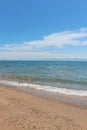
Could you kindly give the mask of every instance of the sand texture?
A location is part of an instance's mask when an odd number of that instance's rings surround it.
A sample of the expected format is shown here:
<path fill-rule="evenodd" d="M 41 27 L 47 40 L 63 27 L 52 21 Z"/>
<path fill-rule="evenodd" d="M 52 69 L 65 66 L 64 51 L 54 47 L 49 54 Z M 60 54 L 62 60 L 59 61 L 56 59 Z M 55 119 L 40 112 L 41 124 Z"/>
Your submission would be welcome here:
<path fill-rule="evenodd" d="M 87 130 L 87 108 L 82 108 L 74 106 L 60 102 L 49 99 L 47 99 L 31 94 L 21 91 L 17 90 L 13 88 L 0 86 L 0 130 Z"/>

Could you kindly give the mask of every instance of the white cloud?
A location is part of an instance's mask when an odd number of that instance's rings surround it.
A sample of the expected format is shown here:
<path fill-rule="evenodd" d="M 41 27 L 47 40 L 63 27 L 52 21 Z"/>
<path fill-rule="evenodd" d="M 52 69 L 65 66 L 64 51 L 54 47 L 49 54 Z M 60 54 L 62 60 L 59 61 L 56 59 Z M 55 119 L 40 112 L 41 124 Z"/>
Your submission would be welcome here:
<path fill-rule="evenodd" d="M 83 42 L 85 41 L 84 38 L 87 38 L 87 30 L 83 29 L 78 30 L 80 31 L 76 30 L 78 31 L 67 31 L 58 33 L 54 33 L 44 37 L 43 40 L 33 41 L 29 42 L 26 42 L 23 44 L 27 45 L 37 48 L 41 48 L 49 46 L 60 47 L 61 47 L 65 45 L 79 46 L 80 44 L 80 46 L 84 45 Z"/>
<path fill-rule="evenodd" d="M 0 50 L 15 51 L 24 51 L 22 52 L 27 51 L 29 51 L 33 49 L 42 48 L 51 47 L 49 46 L 57 47 L 61 47 L 65 45 L 76 46 L 86 46 L 87 44 L 87 28 L 80 28 L 82 29 L 71 31 L 67 31 L 55 33 L 50 34 L 42 38 L 44 39 L 40 40 L 32 41 L 28 42 L 24 42 L 19 44 L 6 44 L 1 47 L 0 46 Z"/>
<path fill-rule="evenodd" d="M 84 42 L 83 40 L 83 45 L 86 46 L 87 46 L 87 40 L 85 40 Z"/>
<path fill-rule="evenodd" d="M 57 53 L 53 54 L 55 53 L 41 52 L 7 52 L 3 53 L 5 52 L 0 52 L 0 60 L 5 60 L 3 59 L 8 60 L 8 59 L 11 60 L 42 60 L 46 59 L 44 60 L 53 59 L 55 60 L 60 59 L 73 59 L 78 58 L 83 59 L 87 59 L 87 56 L 83 54 L 84 55 L 80 55 L 68 54 L 62 54 L 60 53 L 61 54 Z"/>
<path fill-rule="evenodd" d="M 68 58 L 86 58 L 87 60 L 87 56 L 86 55 L 66 54 L 52 53 L 52 51 L 51 49 L 49 54 L 49 52 L 45 52 L 45 48 L 48 47 L 58 47 L 56 48 L 62 47 L 66 45 L 75 46 L 87 46 L 87 28 L 82 28 L 78 30 L 68 31 L 66 31 L 55 33 L 50 34 L 42 38 L 44 39 L 40 40 L 32 41 L 28 42 L 24 42 L 17 44 L 18 43 L 14 44 L 5 44 L 1 46 L 0 47 L 0 59 L 10 59 L 8 60 L 12 59 L 16 59 L 20 60 L 24 59 L 26 60 L 31 59 L 29 60 L 37 59 L 35 60 L 42 59 L 51 59 Z M 39 48 L 44 48 L 44 52 L 37 52 L 37 49 L 41 49 Z"/>

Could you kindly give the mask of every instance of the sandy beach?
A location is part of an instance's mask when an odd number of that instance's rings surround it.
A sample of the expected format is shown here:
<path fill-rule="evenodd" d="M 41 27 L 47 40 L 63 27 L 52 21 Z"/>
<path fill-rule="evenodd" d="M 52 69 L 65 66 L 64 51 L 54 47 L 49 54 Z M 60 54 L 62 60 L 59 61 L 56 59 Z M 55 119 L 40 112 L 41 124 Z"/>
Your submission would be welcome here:
<path fill-rule="evenodd" d="M 79 106 L 79 107 L 61 102 L 55 101 L 57 100 L 48 99 L 38 96 L 28 93 L 18 90 L 14 88 L 4 86 L 0 85 L 0 130 L 87 130 L 87 108 L 83 108 Z"/>

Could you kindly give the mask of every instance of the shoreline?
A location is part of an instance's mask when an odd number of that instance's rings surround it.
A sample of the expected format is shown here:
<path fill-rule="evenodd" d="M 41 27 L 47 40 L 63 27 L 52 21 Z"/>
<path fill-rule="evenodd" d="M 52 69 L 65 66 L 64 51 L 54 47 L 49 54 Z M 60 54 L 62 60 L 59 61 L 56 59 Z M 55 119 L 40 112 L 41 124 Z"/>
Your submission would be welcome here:
<path fill-rule="evenodd" d="M 5 85 L 7 86 L 8 84 L 8 86 L 25 88 L 28 90 L 29 88 L 32 89 L 32 88 L 36 90 L 39 90 L 47 92 L 58 93 L 69 96 L 76 96 L 79 97 L 77 96 L 83 97 L 87 97 L 87 89 L 78 89 L 70 87 L 58 86 L 57 86 L 50 84 L 37 83 L 29 82 L 20 81 L 18 80 L 19 81 L 15 80 L 1 79 L 0 82 L 0 84 Z"/>
<path fill-rule="evenodd" d="M 40 96 L 32 93 L 26 92 L 14 87 L 13 88 L 9 86 L 0 85 L 0 130 L 40 130 L 64 130 L 68 129 L 73 130 L 73 129 L 78 130 L 86 130 L 87 128 L 87 108 L 76 105 L 72 105 L 71 103 L 67 103 L 60 101 L 47 97 Z"/>
<path fill-rule="evenodd" d="M 24 91 L 26 93 L 33 94 L 34 95 L 48 99 L 54 100 L 55 102 L 55 100 L 58 101 L 69 104 L 76 106 L 85 108 L 86 107 L 87 109 L 87 96 L 83 96 L 71 95 L 67 95 L 62 93 L 54 92 L 47 91 L 40 89 L 36 89 L 31 87 L 27 87 L 19 86 L 21 87 L 17 86 L 19 87 L 15 86 L 7 85 L 0 84 L 1 85 L 7 87 L 13 88 L 19 90 L 20 91 Z"/>

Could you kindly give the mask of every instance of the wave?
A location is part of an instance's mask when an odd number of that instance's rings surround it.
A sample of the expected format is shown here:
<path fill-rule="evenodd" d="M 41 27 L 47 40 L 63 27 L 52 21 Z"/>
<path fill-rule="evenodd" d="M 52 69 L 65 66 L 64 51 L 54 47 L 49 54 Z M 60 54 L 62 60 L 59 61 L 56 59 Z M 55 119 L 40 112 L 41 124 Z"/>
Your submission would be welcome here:
<path fill-rule="evenodd" d="M 0 74 L 0 79 L 5 80 L 3 79 L 8 80 L 13 80 L 23 82 L 31 82 L 29 81 L 33 82 L 32 81 L 38 82 L 38 81 L 42 82 L 51 83 L 57 83 L 68 84 L 73 85 L 74 84 L 78 85 L 87 86 L 87 81 L 83 81 L 79 80 L 81 81 L 77 80 L 75 80 L 71 79 L 73 80 L 68 79 L 64 79 L 51 77 L 38 77 L 26 76 L 22 76 L 18 75 L 20 76 L 16 75 L 4 74 Z"/>
<path fill-rule="evenodd" d="M 12 86 L 18 87 L 22 87 L 20 88 L 24 87 L 28 89 L 28 88 L 32 88 L 40 90 L 45 90 L 43 91 L 58 93 L 67 95 L 78 96 L 87 96 L 87 91 L 83 90 L 79 90 L 71 89 L 61 88 L 52 86 L 40 85 L 36 84 L 26 83 L 25 82 L 21 83 L 16 81 L 10 81 L 4 80 L 0 80 L 0 84 Z"/>

